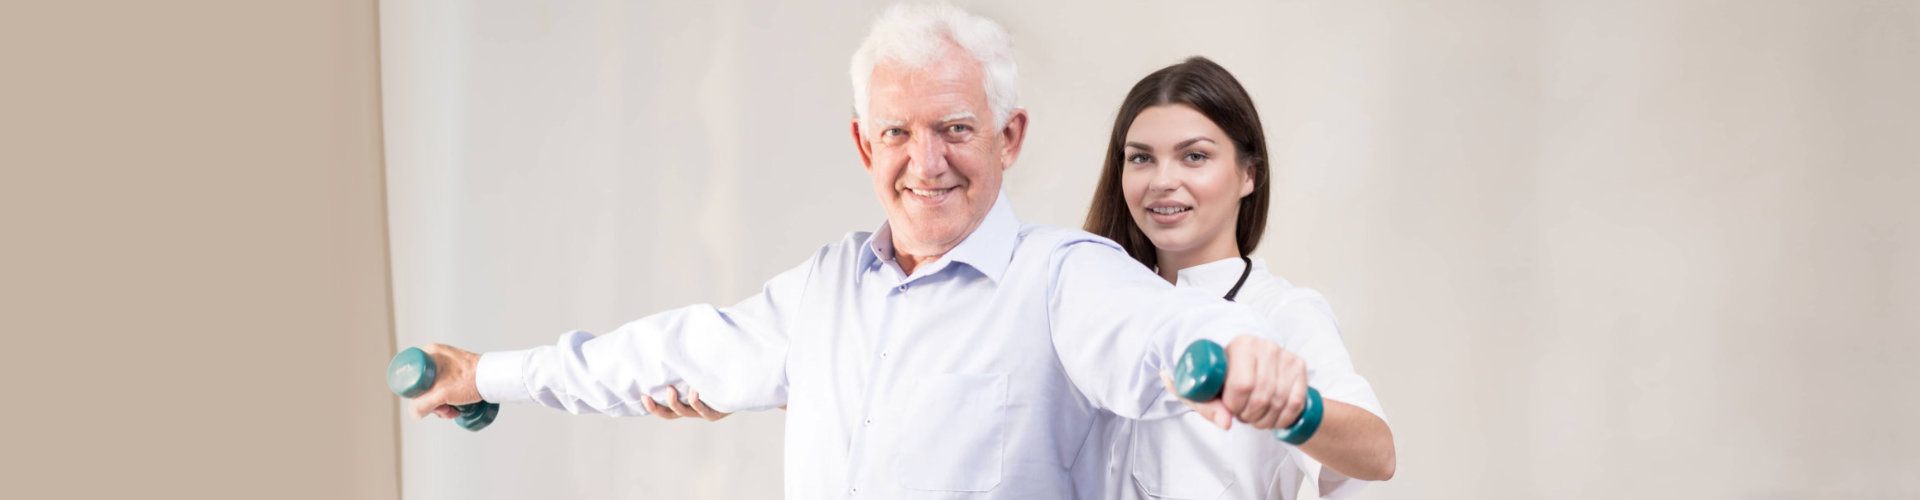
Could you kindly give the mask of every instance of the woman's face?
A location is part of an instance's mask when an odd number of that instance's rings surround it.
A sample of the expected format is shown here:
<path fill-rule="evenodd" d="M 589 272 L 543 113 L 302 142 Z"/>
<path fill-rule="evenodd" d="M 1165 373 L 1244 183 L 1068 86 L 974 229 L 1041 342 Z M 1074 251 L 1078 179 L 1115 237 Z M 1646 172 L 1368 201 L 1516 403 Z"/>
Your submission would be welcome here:
<path fill-rule="evenodd" d="M 1127 132 L 1122 165 L 1122 190 L 1132 218 L 1163 255 L 1201 252 L 1222 254 L 1219 258 L 1238 254 L 1234 236 L 1240 198 L 1252 193 L 1255 185 L 1247 170 L 1240 168 L 1236 148 L 1223 130 L 1199 111 L 1185 105 L 1171 104 L 1146 108 L 1135 118 Z"/>

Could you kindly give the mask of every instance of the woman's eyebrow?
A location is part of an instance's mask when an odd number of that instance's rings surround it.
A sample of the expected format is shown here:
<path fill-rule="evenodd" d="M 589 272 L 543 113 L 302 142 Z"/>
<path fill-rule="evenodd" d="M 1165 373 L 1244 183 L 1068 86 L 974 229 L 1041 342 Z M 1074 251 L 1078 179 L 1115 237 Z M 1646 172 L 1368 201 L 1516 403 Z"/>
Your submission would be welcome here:
<path fill-rule="evenodd" d="M 1213 142 L 1209 137 L 1201 136 L 1185 140 L 1175 145 L 1174 150 L 1184 149 L 1200 141 Z"/>
<path fill-rule="evenodd" d="M 1172 149 L 1175 150 L 1183 149 L 1202 141 L 1209 142 L 1215 142 L 1210 138 L 1202 136 L 1191 138 L 1176 144 Z M 1140 142 L 1129 141 L 1125 143 L 1126 147 L 1152 151 L 1153 147 Z"/>

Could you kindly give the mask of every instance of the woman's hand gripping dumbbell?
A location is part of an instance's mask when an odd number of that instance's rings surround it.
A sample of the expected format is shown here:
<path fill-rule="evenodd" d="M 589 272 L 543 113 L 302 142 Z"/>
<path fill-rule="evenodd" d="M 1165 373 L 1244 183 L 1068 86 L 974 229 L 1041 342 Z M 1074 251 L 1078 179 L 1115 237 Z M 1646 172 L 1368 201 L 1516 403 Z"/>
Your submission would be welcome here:
<path fill-rule="evenodd" d="M 1297 446 L 1305 443 L 1317 430 L 1324 411 L 1324 405 L 1317 389 L 1307 386 L 1303 360 L 1269 342 L 1253 337 L 1242 337 L 1233 341 L 1233 363 L 1237 366 L 1250 366 L 1251 370 L 1236 372 L 1232 380 L 1228 375 L 1229 351 L 1213 341 L 1202 339 L 1191 344 L 1184 352 L 1167 383 L 1172 391 L 1222 428 L 1227 428 L 1235 417 L 1263 429 L 1273 429 L 1276 438 Z"/>

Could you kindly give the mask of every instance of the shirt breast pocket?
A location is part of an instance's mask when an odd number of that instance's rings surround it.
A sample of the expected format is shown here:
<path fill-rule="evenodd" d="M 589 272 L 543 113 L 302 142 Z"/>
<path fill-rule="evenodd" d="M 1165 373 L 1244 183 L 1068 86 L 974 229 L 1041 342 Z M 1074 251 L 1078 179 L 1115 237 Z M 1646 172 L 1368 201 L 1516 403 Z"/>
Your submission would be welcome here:
<path fill-rule="evenodd" d="M 1233 481 L 1232 475 L 1222 472 L 1234 469 L 1226 460 L 1249 460 L 1253 458 L 1236 453 L 1222 439 L 1232 437 L 1239 437 L 1217 428 L 1193 412 L 1174 418 L 1136 422 L 1131 435 L 1131 473 L 1140 493 L 1154 500 L 1201 500 L 1222 498 Z M 1236 428 L 1247 424 L 1235 422 Z"/>
<path fill-rule="evenodd" d="M 902 487 L 917 490 L 948 491 L 990 491 L 1000 482 L 1005 438 L 1005 411 L 1008 387 L 1006 374 L 942 374 L 926 377 L 912 397 L 907 411 L 908 425 L 896 451 Z"/>

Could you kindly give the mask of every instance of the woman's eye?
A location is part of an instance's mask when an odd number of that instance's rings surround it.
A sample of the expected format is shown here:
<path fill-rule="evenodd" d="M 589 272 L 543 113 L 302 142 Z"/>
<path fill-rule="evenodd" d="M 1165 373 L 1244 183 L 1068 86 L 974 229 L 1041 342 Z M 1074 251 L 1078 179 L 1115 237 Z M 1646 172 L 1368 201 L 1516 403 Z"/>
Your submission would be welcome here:
<path fill-rule="evenodd" d="M 1152 158 L 1150 156 L 1143 154 L 1136 154 L 1128 156 L 1127 160 L 1128 163 L 1137 165 L 1144 164 L 1148 164 L 1152 162 Z"/>
<path fill-rule="evenodd" d="M 1203 153 L 1195 152 L 1190 152 L 1185 156 L 1185 161 L 1193 163 L 1197 163 L 1202 162 L 1208 159 L 1208 156 Z"/>

